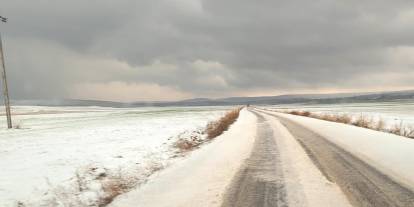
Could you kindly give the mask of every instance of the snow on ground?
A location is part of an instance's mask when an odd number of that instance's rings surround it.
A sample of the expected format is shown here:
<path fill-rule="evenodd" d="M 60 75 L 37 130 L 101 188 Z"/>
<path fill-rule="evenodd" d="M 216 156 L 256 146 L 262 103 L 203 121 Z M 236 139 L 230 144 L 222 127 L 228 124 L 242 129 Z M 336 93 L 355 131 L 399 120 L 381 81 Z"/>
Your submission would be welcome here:
<path fill-rule="evenodd" d="M 362 116 L 368 118 L 372 118 L 374 122 L 382 119 L 385 123 L 387 128 L 402 124 L 408 126 L 414 126 L 414 100 L 397 100 L 392 102 L 358 103 L 349 103 L 327 104 L 294 104 L 278 105 L 266 106 L 266 108 L 276 110 L 299 110 L 308 111 L 321 114 L 345 114 L 350 115 L 354 118 L 358 118 Z"/>
<path fill-rule="evenodd" d="M 330 182 L 326 178 L 313 163 L 302 147 L 284 126 L 274 117 L 263 114 L 269 122 L 273 129 L 273 134 L 278 143 L 284 178 L 286 184 L 288 205 L 298 207 L 302 206 L 319 207 L 329 207 L 333 206 L 340 207 L 349 207 L 351 206 L 346 197 L 335 183 Z"/>
<path fill-rule="evenodd" d="M 331 141 L 337 144 L 366 162 L 372 165 L 401 183 L 414 190 L 414 158 L 412 154 L 414 151 L 414 139 L 411 139 L 395 135 L 362 128 L 349 125 L 331 122 L 310 118 L 281 113 L 271 112 L 294 121 L 327 138 Z"/>
<path fill-rule="evenodd" d="M 155 175 L 153 179 L 139 188 L 117 198 L 110 206 L 115 207 L 167 207 L 171 206 L 190 207 L 210 207 L 221 206 L 224 194 L 243 163 L 250 155 L 255 139 L 257 131 L 257 117 L 245 109 L 243 109 L 237 122 L 224 134 L 216 138 L 215 141 L 195 152 L 185 159 L 170 168 Z M 283 168 L 289 206 L 311 206 L 326 207 L 331 206 L 346 207 L 351 206 L 337 185 L 328 181 L 315 166 L 302 148 L 283 125 L 275 117 L 265 116 L 272 126 L 275 138 L 278 142 L 282 163 L 281 168 Z"/>
<path fill-rule="evenodd" d="M 19 125 L 21 129 L 8 130 L 4 128 L 6 124 L 4 115 L 0 115 L 0 206 L 16 206 L 18 201 L 22 202 L 29 206 L 64 206 L 68 204 L 78 205 L 83 204 L 96 204 L 96 199 L 103 196 L 101 191 L 103 187 L 98 181 L 104 177 L 125 178 L 143 180 L 155 170 L 163 167 L 170 163 L 174 153 L 171 146 L 178 136 L 184 132 L 201 129 L 210 121 L 218 118 L 229 108 L 221 107 L 155 108 L 132 108 L 124 109 L 93 107 L 52 107 L 22 106 L 13 108 L 13 113 L 20 114 L 13 117 L 13 122 Z"/>
<path fill-rule="evenodd" d="M 209 207 L 220 206 L 222 198 L 226 188 L 240 167 L 243 162 L 250 154 L 256 134 L 256 117 L 245 109 L 243 109 L 237 122 L 231 126 L 227 132 L 215 139 L 215 141 L 192 153 L 188 158 L 161 172 L 147 183 L 139 188 L 117 198 L 110 206 L 115 207 L 136 207 L 139 203 L 139 207 L 168 207 L 172 206 L 191 207 L 195 206 L 200 207 Z"/>

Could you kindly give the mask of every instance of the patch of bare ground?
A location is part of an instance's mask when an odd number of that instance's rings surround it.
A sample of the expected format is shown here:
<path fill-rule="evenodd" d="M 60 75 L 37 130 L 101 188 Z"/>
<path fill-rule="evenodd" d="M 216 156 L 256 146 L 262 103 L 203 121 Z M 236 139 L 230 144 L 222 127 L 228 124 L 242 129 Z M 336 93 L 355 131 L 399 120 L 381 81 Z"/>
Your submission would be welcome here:
<path fill-rule="evenodd" d="M 219 136 L 225 132 L 238 118 L 242 107 L 239 107 L 228 112 L 222 117 L 218 120 L 214 121 L 208 123 L 204 131 L 195 131 L 188 137 L 181 137 L 172 145 L 178 149 L 180 153 L 191 151 L 197 148 L 202 144 L 207 142 Z"/>
<path fill-rule="evenodd" d="M 362 115 L 354 119 L 350 115 L 344 114 L 325 114 L 309 112 L 310 111 L 291 110 L 293 111 L 276 111 L 279 112 L 295 115 L 308 117 L 323 120 L 340 123 L 347 124 L 383 132 L 390 133 L 400 136 L 410 138 L 414 138 L 414 127 L 412 126 L 405 125 L 402 121 L 398 124 L 396 124 L 390 128 L 387 128 L 385 123 L 383 119 L 375 120 L 371 117 L 369 117 Z"/>

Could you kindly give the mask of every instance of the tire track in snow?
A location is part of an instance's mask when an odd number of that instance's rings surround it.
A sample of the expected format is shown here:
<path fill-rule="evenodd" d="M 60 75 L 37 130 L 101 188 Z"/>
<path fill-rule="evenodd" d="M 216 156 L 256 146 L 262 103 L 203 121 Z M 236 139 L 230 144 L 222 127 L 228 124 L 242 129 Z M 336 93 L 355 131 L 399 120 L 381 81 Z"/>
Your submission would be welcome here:
<path fill-rule="evenodd" d="M 354 206 L 375 207 L 410 207 L 414 206 L 414 192 L 393 180 L 389 177 L 363 161 L 343 149 L 325 138 L 310 130 L 288 119 L 278 116 L 274 114 L 261 111 L 261 112 L 278 118 L 281 122 L 299 142 L 308 154 L 315 164 L 328 179 L 337 183 Z"/>
<path fill-rule="evenodd" d="M 250 157 L 245 162 L 232 181 L 224 197 L 222 207 L 287 207 L 288 205 L 285 186 L 283 177 L 283 172 L 281 168 L 281 162 L 277 142 L 273 135 L 273 130 L 263 116 L 253 111 L 258 118 L 258 127 L 257 136 Z"/>

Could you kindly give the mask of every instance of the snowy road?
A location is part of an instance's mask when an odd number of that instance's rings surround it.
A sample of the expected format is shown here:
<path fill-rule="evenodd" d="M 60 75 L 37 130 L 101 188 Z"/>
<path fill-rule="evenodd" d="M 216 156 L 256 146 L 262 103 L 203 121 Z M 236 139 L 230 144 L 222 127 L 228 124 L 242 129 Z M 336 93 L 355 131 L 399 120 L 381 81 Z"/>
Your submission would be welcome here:
<path fill-rule="evenodd" d="M 147 184 L 118 198 L 111 206 L 116 207 L 150 206 L 155 207 L 173 206 L 188 207 L 196 206 L 203 207 L 219 206 L 224 207 L 283 207 L 287 206 L 302 207 L 337 207 L 360 206 L 368 207 L 403 206 L 414 206 L 414 194 L 412 190 L 412 166 L 406 162 L 414 147 L 412 140 L 375 131 L 334 123 L 253 109 L 244 109 L 239 119 L 229 130 L 210 144 L 195 152 L 180 163 L 155 177 Z M 390 152 L 399 150 L 398 154 Z M 369 148 L 365 143 L 370 143 Z"/>
<path fill-rule="evenodd" d="M 258 118 L 258 134 L 251 154 L 244 166 L 240 169 L 228 191 L 227 195 L 222 206 L 228 207 L 232 206 L 236 207 L 241 206 L 288 206 L 286 199 L 286 190 L 283 173 L 281 166 L 280 154 L 278 148 L 277 142 L 274 138 L 272 129 L 269 124 L 263 116 L 257 113 L 255 113 Z"/>
<path fill-rule="evenodd" d="M 260 113 L 269 115 L 277 118 L 288 130 L 292 134 L 305 150 L 314 163 L 328 180 L 337 184 L 346 195 L 353 206 L 368 206 L 377 207 L 400 206 L 414 206 L 414 192 L 407 187 L 393 180 L 389 177 L 345 150 L 338 146 L 334 143 L 312 131 L 288 119 L 261 111 Z M 280 206 L 277 202 L 268 206 Z M 251 205 L 237 205 L 240 206 L 253 206 Z M 270 141 L 269 146 L 274 144 Z"/>
<path fill-rule="evenodd" d="M 312 206 L 350 206 L 348 201 L 335 184 L 326 179 L 312 162 L 301 147 L 278 120 L 274 117 L 258 111 L 252 111 L 258 118 L 257 136 L 250 156 L 241 167 L 229 186 L 223 200 L 222 207 L 263 207 Z"/>

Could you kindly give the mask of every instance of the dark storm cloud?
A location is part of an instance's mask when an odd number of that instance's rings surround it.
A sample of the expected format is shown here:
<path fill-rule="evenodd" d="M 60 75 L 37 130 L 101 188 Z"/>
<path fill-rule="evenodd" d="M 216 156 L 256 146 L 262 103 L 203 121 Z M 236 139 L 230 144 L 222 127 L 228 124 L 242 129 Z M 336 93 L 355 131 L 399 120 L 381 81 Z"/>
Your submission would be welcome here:
<path fill-rule="evenodd" d="M 344 1 L 320 0 L 313 1 L 283 0 L 274 1 L 266 0 L 253 1 L 243 0 L 179 0 L 105 1 L 90 0 L 59 1 L 45 0 L 33 2 L 11 0 L 1 4 L 0 13 L 11 18 L 7 26 L 2 25 L 2 30 L 6 37 L 6 54 L 13 98 L 40 98 L 85 96 L 79 88 L 83 86 L 96 90 L 107 90 L 115 82 L 120 89 L 143 87 L 155 87 L 161 91 L 151 98 L 155 99 L 163 92 L 175 91 L 183 97 L 192 96 L 219 96 L 239 94 L 250 95 L 242 91 L 264 91 L 278 93 L 311 90 L 329 91 L 334 90 L 368 90 L 381 88 L 394 89 L 413 87 L 414 63 L 411 58 L 414 53 L 414 2 L 401 0 L 397 1 L 373 0 L 363 2 L 354 0 Z M 130 97 L 139 100 L 139 95 Z"/>

